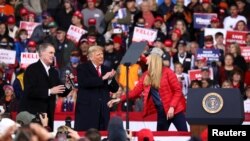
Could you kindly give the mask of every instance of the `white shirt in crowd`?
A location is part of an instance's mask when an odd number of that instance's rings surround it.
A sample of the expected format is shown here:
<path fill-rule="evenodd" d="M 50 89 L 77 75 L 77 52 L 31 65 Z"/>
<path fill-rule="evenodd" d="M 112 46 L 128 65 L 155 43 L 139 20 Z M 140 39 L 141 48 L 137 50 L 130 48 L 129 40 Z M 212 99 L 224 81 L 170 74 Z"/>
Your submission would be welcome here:
<path fill-rule="evenodd" d="M 238 21 L 243 20 L 246 24 L 247 22 L 247 21 L 245 17 L 241 15 L 239 15 L 235 18 L 234 18 L 230 16 L 225 17 L 224 22 L 223 20 L 224 29 L 231 30 L 229 29 L 233 30 L 235 27 L 235 26 Z"/>
<path fill-rule="evenodd" d="M 182 92 L 185 98 L 187 98 L 188 89 L 189 85 L 189 79 L 188 74 L 184 73 L 180 74 L 176 74 L 176 75 L 178 79 L 178 81 L 179 79 L 181 84 L 182 90 Z"/>

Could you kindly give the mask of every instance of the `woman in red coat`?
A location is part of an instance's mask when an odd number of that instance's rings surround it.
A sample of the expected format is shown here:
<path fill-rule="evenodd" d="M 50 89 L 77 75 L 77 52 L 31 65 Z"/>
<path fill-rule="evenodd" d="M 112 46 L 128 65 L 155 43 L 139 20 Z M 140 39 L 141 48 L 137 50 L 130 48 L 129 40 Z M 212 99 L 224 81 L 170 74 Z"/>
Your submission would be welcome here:
<path fill-rule="evenodd" d="M 135 99 L 139 97 L 143 92 L 144 96 L 144 106 L 143 115 L 146 116 L 152 114 L 157 113 L 157 131 L 168 130 L 171 123 L 174 124 L 178 131 L 187 131 L 186 119 L 184 113 L 186 106 L 184 97 L 182 93 L 181 87 L 178 81 L 176 76 L 173 71 L 166 67 L 163 67 L 162 62 L 162 55 L 161 51 L 152 51 L 150 56 L 148 58 L 147 62 L 148 66 L 148 70 L 144 73 L 135 87 L 129 94 L 129 99 Z M 115 104 L 126 100 L 126 96 L 124 95 L 119 98 L 114 99 L 108 102 L 108 106 L 111 107 Z"/>

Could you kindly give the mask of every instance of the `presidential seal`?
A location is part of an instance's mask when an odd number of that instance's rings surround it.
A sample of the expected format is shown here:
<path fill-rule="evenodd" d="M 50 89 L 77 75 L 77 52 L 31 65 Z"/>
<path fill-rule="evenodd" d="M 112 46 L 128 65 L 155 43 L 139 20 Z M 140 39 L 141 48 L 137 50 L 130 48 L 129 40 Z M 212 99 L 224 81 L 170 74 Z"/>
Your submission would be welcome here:
<path fill-rule="evenodd" d="M 223 105 L 223 100 L 221 96 L 217 93 L 210 93 L 206 94 L 202 101 L 202 105 L 204 110 L 209 113 L 217 113 L 222 109 Z"/>

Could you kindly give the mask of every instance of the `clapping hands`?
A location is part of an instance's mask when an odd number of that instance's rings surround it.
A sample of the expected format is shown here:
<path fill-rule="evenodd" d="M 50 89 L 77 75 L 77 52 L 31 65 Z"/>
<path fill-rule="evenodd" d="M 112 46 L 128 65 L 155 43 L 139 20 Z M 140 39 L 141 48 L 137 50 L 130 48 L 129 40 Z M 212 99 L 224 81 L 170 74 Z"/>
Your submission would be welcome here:
<path fill-rule="evenodd" d="M 116 72 L 116 70 L 115 72 L 113 68 L 112 70 L 106 73 L 102 78 L 104 80 L 111 79 L 115 76 Z"/>

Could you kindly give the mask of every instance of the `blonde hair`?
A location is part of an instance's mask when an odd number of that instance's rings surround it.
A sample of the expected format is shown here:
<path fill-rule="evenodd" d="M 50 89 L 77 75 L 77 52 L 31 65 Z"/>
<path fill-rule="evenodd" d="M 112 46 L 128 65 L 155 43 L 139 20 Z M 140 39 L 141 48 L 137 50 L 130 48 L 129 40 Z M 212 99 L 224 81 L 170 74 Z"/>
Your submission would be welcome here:
<path fill-rule="evenodd" d="M 162 75 L 162 71 L 163 61 L 161 57 L 157 54 L 152 54 L 149 56 L 148 65 L 148 73 L 145 78 L 144 81 L 144 85 L 148 86 L 149 85 L 150 85 L 155 88 L 158 89 L 160 88 L 160 82 Z"/>
<path fill-rule="evenodd" d="M 230 45 L 230 49 L 232 46 L 236 48 L 236 53 L 237 55 L 241 55 L 241 50 L 239 44 L 234 42 L 235 43 L 231 43 Z"/>
<path fill-rule="evenodd" d="M 94 52 L 99 51 L 103 51 L 103 47 L 99 46 L 95 46 L 97 45 L 89 47 L 88 52 L 88 59 Z"/>

